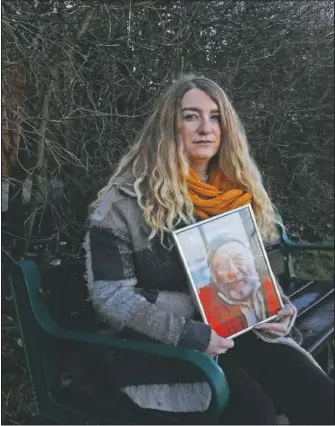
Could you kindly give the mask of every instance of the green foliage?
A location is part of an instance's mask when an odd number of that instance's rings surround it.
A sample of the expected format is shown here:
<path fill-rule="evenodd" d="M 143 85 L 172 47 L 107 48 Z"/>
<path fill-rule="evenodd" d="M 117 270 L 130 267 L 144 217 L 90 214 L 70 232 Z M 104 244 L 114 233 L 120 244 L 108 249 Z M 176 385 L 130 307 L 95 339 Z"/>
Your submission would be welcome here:
<path fill-rule="evenodd" d="M 296 275 L 304 279 L 316 279 L 325 280 L 334 279 L 334 252 L 318 251 L 309 251 L 301 252 L 296 254 L 293 259 L 293 262 Z"/>

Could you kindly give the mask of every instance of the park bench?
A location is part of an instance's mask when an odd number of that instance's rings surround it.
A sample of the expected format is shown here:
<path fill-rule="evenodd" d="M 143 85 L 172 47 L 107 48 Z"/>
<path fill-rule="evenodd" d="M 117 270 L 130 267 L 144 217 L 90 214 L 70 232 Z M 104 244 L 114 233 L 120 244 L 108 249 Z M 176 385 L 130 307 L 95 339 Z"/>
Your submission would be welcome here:
<path fill-rule="evenodd" d="M 121 393 L 112 385 L 113 378 L 106 375 L 106 367 L 116 351 L 135 351 L 167 358 L 176 358 L 192 364 L 203 371 L 212 389 L 212 398 L 208 412 L 198 418 L 201 424 L 216 424 L 227 403 L 230 392 L 224 374 L 211 357 L 201 352 L 172 347 L 158 343 L 147 343 L 109 336 L 106 324 L 98 320 L 87 297 L 84 275 L 85 269 L 83 261 L 62 263 L 58 265 L 38 265 L 29 259 L 14 264 L 10 278 L 13 298 L 38 415 L 41 422 L 56 424 L 173 424 L 168 415 L 145 418 L 141 410 L 125 410 Z M 332 374 L 333 364 L 334 303 L 333 297 L 334 287 L 333 280 L 307 280 L 295 276 L 293 265 L 293 256 L 296 251 L 317 250 L 334 250 L 334 244 L 296 244 L 287 237 L 284 227 L 280 226 L 281 238 L 267 249 L 269 260 L 274 273 L 298 310 L 297 326 L 304 338 L 302 346 L 314 356 L 328 374 Z M 194 415 L 189 421 L 194 425 Z"/>

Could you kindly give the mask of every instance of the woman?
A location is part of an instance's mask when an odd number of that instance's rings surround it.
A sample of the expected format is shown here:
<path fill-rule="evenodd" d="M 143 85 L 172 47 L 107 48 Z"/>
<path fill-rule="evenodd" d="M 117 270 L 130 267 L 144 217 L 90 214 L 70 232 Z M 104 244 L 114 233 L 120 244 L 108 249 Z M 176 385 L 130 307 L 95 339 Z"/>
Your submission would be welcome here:
<path fill-rule="evenodd" d="M 87 253 L 88 286 L 94 307 L 119 335 L 138 339 L 151 340 L 202 351 L 212 355 L 221 355 L 220 362 L 230 386 L 230 400 L 221 422 L 228 424 L 275 424 L 277 413 L 285 413 L 292 423 L 329 424 L 333 421 L 332 383 L 308 354 L 288 336 L 293 326 L 297 312 L 287 297 L 283 295 L 284 307 L 280 312 L 281 318 L 279 322 L 264 324 L 233 341 L 222 338 L 199 319 L 190 295 L 186 276 L 170 234 L 172 230 L 246 204 L 251 203 L 263 238 L 270 241 L 275 235 L 274 208 L 263 186 L 260 173 L 251 157 L 244 130 L 227 96 L 217 84 L 203 77 L 185 76 L 174 83 L 160 98 L 130 151 L 122 160 L 117 170 L 92 206 L 85 246 Z M 208 408 L 211 394 L 210 387 L 195 370 L 174 362 L 159 361 L 152 357 L 129 354 L 114 359 L 115 374 L 119 385 L 131 404 L 144 409 L 172 413 L 193 413 L 197 416 Z"/>

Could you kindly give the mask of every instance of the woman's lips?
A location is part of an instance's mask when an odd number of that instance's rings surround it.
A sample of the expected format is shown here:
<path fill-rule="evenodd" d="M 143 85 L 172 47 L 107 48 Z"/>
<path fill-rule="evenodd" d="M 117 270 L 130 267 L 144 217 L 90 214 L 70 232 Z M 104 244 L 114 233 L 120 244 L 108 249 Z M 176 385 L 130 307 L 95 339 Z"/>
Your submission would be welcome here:
<path fill-rule="evenodd" d="M 198 141 L 192 142 L 195 144 L 210 144 L 214 142 L 207 140 L 200 140 L 202 141 Z"/>

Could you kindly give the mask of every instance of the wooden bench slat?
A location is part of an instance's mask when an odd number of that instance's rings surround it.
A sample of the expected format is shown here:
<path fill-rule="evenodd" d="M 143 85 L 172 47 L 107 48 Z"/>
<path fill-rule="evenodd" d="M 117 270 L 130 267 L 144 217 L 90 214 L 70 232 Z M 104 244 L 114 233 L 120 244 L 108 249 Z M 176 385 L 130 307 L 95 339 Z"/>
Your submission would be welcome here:
<path fill-rule="evenodd" d="M 298 318 L 296 322 L 297 327 L 303 335 L 304 339 L 302 345 L 306 350 L 312 353 L 320 345 L 334 332 L 334 300 L 332 296 L 330 296 L 323 301 L 308 312 L 308 315 L 304 315 Z"/>
<path fill-rule="evenodd" d="M 319 280 L 317 281 L 308 282 L 308 284 L 302 288 L 292 296 L 291 295 L 291 300 L 298 310 L 298 316 L 304 315 L 311 309 L 323 300 L 329 296 L 334 293 L 334 287 L 332 281 L 321 281 Z"/>

